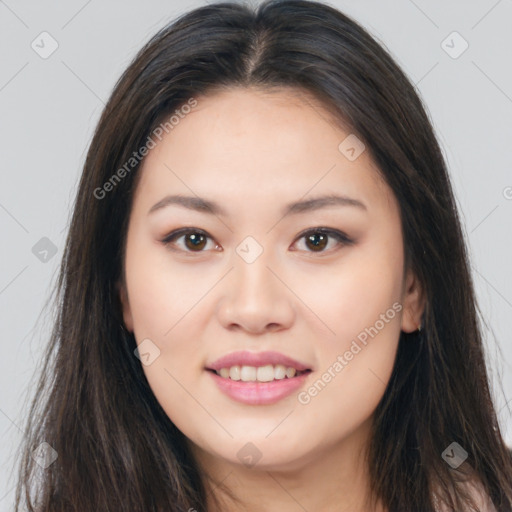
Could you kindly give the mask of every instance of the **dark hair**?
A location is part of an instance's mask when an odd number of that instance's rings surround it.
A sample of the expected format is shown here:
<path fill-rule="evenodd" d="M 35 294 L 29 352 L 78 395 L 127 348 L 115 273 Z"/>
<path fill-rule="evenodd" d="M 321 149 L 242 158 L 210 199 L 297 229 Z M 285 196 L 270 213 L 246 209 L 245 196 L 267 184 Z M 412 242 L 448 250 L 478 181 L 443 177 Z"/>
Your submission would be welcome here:
<path fill-rule="evenodd" d="M 360 25 L 327 4 L 302 0 L 273 0 L 253 8 L 237 3 L 219 3 L 192 10 L 161 30 L 144 46 L 119 80 L 105 108 L 91 142 L 80 183 L 56 289 L 59 309 L 28 419 L 16 495 L 16 511 L 24 500 L 31 511 L 187 511 L 206 511 L 206 487 L 198 465 L 187 448 L 184 435 L 170 421 L 150 389 L 139 360 L 134 356 L 135 337 L 124 330 L 117 285 L 122 281 L 126 232 L 140 161 L 127 170 L 125 165 L 163 120 L 194 97 L 236 87 L 285 88 L 308 92 L 322 103 L 343 128 L 361 139 L 399 202 L 403 232 L 406 267 L 413 270 L 425 292 L 426 302 L 421 333 L 401 333 L 394 369 L 384 395 L 375 412 L 373 430 L 367 458 L 370 473 L 373 504 L 378 498 L 391 511 L 435 511 L 434 495 L 451 510 L 470 510 L 468 498 L 459 482 L 470 474 L 477 478 L 499 511 L 512 510 L 512 459 L 502 437 L 490 393 L 475 296 L 462 230 L 444 159 L 424 107 L 413 86 L 384 48 Z M 454 471 L 440 455 L 454 441 L 469 453 L 466 462 Z M 45 441 L 58 453 L 58 459 L 41 471 L 31 452 Z M 113 180 L 115 171 L 124 166 L 126 172 Z"/>

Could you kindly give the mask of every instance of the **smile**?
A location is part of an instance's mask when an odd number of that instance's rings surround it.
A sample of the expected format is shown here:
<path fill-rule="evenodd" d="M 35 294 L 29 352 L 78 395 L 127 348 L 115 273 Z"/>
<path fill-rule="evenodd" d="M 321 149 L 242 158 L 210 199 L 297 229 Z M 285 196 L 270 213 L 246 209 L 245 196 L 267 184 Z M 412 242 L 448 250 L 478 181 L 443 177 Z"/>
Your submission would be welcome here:
<path fill-rule="evenodd" d="M 220 391 L 231 399 L 238 402 L 249 405 L 268 405 L 276 403 L 292 394 L 304 386 L 305 382 L 312 370 L 306 370 L 298 372 L 295 368 L 268 365 L 264 367 L 250 367 L 246 366 L 238 367 L 224 368 L 219 371 L 211 370 L 206 371 L 212 378 Z M 263 372 L 263 378 L 267 378 L 267 381 L 261 381 L 257 378 L 260 371 Z M 238 372 L 240 377 L 238 380 L 230 378 L 232 370 L 236 378 Z M 275 377 L 276 371 L 280 377 L 284 370 L 285 376 L 280 378 Z M 230 373 L 226 377 L 219 374 L 222 372 L 226 375 L 225 369 Z M 272 380 L 269 378 L 272 370 Z"/>
<path fill-rule="evenodd" d="M 299 371 L 293 367 L 287 367 L 280 364 L 274 365 L 268 364 L 268 365 L 256 367 L 257 366 L 245 366 L 236 365 L 220 369 L 215 373 L 224 378 L 228 378 L 235 381 L 254 382 L 269 382 L 275 380 L 281 380 L 287 378 L 293 378 L 307 372 L 309 370 Z"/>

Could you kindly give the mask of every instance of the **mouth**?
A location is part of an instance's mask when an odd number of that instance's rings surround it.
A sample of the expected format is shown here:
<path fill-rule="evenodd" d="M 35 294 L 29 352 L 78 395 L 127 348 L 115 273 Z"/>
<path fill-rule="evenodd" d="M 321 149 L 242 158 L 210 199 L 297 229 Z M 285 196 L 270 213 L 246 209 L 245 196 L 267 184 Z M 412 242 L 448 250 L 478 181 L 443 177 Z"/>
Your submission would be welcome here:
<path fill-rule="evenodd" d="M 205 368 L 221 392 L 231 399 L 242 404 L 254 406 L 269 405 L 274 404 L 288 397 L 305 385 L 309 375 L 312 371 L 311 369 L 299 370 L 293 367 L 287 367 L 283 365 L 266 365 L 261 367 L 237 366 L 226 367 L 216 370 L 209 368 Z"/>

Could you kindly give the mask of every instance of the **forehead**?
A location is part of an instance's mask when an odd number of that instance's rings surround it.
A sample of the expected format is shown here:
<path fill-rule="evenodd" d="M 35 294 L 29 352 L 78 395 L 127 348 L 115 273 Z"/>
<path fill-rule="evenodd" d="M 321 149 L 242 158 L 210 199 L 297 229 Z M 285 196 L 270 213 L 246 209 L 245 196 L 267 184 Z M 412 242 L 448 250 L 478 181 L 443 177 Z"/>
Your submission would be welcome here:
<path fill-rule="evenodd" d="M 378 204 L 389 201 L 391 192 L 383 181 L 368 152 L 364 150 L 355 160 L 350 160 L 340 148 L 351 134 L 340 126 L 324 105 L 307 93 L 292 89 L 277 89 L 270 91 L 239 88 L 196 97 L 197 105 L 177 123 L 147 155 L 140 170 L 141 175 L 136 195 L 148 200 L 158 199 L 164 194 L 178 191 L 216 199 L 225 204 L 230 201 L 235 205 L 249 201 L 268 203 L 269 199 L 279 196 L 285 203 L 303 196 L 336 193 L 367 199 L 368 203 Z"/>

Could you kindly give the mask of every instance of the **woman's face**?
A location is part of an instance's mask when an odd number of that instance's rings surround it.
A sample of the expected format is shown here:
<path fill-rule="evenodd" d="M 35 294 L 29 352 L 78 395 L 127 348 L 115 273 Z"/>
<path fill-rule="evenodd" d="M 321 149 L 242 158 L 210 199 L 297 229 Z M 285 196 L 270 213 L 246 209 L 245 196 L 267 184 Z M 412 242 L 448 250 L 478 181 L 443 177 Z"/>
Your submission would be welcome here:
<path fill-rule="evenodd" d="M 419 287 L 412 273 L 404 276 L 403 242 L 398 204 L 389 187 L 381 180 L 368 154 L 356 139 L 330 122 L 328 114 L 310 98 L 286 89 L 264 93 L 249 89 L 236 89 L 197 99 L 197 106 L 180 120 L 146 156 L 130 216 L 125 261 L 126 288 L 121 289 L 125 326 L 134 333 L 149 386 L 173 423 L 186 435 L 197 454 L 230 463 L 277 469 L 295 468 L 342 447 L 350 437 L 367 435 L 370 417 L 382 397 L 394 363 L 400 331 L 414 332 L 420 322 Z M 222 376 L 211 370 L 217 360 L 232 355 L 232 359 L 221 362 Z M 291 368 L 309 370 L 297 377 Z M 170 239 L 169 235 L 184 228 L 190 229 Z M 324 196 L 346 197 L 326 202 Z"/>

